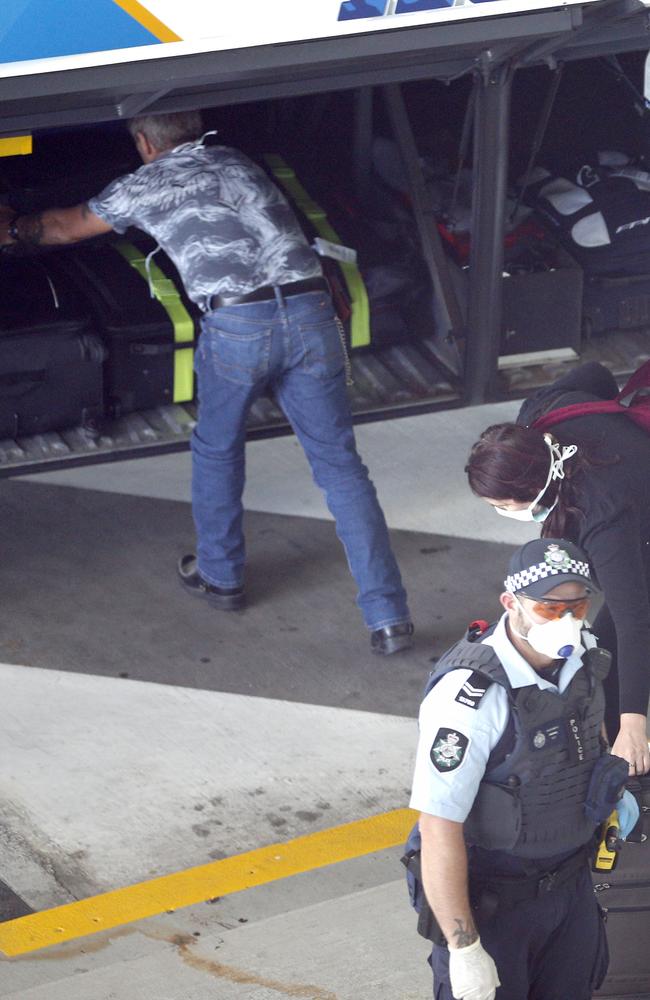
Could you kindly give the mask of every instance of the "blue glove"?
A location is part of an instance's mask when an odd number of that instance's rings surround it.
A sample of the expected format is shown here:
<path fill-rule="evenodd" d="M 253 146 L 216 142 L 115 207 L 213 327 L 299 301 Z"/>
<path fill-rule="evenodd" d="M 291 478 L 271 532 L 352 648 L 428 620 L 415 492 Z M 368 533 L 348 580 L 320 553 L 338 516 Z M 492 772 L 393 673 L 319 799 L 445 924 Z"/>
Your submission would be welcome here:
<path fill-rule="evenodd" d="M 620 835 L 624 841 L 636 824 L 639 817 L 639 807 L 636 798 L 629 790 L 625 790 L 621 798 L 617 803 L 616 810 L 618 814 Z"/>

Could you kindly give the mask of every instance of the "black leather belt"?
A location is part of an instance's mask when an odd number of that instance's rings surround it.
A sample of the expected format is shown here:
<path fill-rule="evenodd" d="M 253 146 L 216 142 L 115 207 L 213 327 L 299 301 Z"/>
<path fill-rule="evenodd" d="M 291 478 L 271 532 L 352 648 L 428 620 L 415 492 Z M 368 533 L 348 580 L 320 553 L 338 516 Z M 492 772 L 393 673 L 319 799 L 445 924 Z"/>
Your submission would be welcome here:
<path fill-rule="evenodd" d="M 280 285 L 273 285 L 261 286 L 248 293 L 241 295 L 223 295 L 219 294 L 213 295 L 209 301 L 209 311 L 222 307 L 262 301 L 273 300 L 276 296 L 276 289 L 280 292 L 283 298 L 312 291 L 323 290 L 328 290 L 327 280 L 319 275 L 301 280 Z"/>

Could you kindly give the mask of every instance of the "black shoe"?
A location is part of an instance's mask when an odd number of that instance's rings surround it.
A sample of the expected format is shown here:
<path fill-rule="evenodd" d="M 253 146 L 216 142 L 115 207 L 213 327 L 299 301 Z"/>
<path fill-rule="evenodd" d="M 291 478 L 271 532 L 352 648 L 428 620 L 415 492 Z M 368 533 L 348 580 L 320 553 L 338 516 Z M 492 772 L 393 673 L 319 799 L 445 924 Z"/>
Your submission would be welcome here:
<path fill-rule="evenodd" d="M 411 622 L 405 622 L 385 627 L 371 632 L 371 652 L 381 655 L 390 655 L 411 648 L 414 644 L 413 634 L 415 628 Z"/>
<path fill-rule="evenodd" d="M 208 583 L 199 575 L 196 562 L 196 557 L 193 553 L 180 558 L 177 567 L 178 576 L 182 586 L 188 593 L 204 599 L 214 607 L 221 610 L 239 610 L 245 605 L 245 596 L 243 587 L 229 588 L 221 588 Z"/>

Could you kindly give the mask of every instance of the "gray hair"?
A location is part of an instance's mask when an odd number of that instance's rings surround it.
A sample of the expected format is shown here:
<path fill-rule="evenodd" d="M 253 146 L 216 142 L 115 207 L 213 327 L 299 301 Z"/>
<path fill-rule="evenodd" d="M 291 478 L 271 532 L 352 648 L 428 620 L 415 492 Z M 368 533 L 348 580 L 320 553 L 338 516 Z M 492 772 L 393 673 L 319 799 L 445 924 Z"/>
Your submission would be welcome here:
<path fill-rule="evenodd" d="M 160 151 L 164 151 L 186 142 L 191 142 L 199 138 L 204 131 L 201 113 L 197 111 L 188 111 L 154 115 L 143 115 L 132 118 L 128 123 L 128 129 L 134 141 L 138 133 L 143 133 L 155 148 Z"/>

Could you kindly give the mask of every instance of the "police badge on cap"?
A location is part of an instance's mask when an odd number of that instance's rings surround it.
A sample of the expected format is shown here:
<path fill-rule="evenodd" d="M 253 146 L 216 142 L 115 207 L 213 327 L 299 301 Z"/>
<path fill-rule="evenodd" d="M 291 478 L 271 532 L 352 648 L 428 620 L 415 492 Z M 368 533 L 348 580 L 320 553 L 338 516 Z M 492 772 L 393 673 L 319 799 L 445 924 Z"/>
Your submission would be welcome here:
<path fill-rule="evenodd" d="M 437 733 L 430 752 L 430 758 L 435 768 L 443 774 L 458 769 L 465 758 L 470 741 L 466 736 L 457 730 L 446 728 L 440 728 Z"/>
<path fill-rule="evenodd" d="M 528 542 L 513 554 L 510 561 L 508 575 L 503 583 L 507 592 L 514 593 L 522 593 L 530 597 L 544 597 L 547 592 L 560 584 L 567 582 L 581 582 L 590 593 L 598 589 L 590 568 L 587 555 L 576 544 L 564 539 L 548 539 L 540 538 Z"/>

